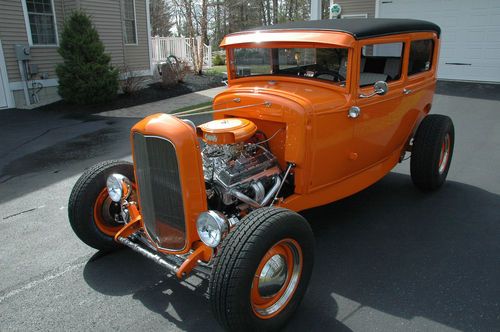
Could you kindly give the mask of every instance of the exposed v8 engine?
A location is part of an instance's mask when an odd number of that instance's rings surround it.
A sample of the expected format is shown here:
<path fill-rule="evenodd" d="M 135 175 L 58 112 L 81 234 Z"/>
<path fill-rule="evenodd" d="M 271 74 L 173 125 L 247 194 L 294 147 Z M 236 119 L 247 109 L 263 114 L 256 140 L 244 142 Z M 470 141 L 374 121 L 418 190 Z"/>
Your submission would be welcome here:
<path fill-rule="evenodd" d="M 281 171 L 274 155 L 259 143 L 248 143 L 249 139 L 256 133 L 257 127 L 254 123 L 246 119 L 236 118 L 226 118 L 228 119 L 215 120 L 201 125 L 198 132 L 200 137 L 207 143 L 202 151 L 203 168 L 210 208 L 230 212 L 238 212 L 233 209 L 242 210 L 264 206 L 270 203 L 280 186 L 281 182 L 280 175 Z"/>
<path fill-rule="evenodd" d="M 279 175 L 281 172 L 275 156 L 265 148 L 253 143 L 238 143 L 221 145 L 207 144 L 202 151 L 203 168 L 210 208 L 226 210 L 231 206 L 236 207 L 242 210 L 251 207 L 255 208 L 269 204 L 281 182 Z"/>

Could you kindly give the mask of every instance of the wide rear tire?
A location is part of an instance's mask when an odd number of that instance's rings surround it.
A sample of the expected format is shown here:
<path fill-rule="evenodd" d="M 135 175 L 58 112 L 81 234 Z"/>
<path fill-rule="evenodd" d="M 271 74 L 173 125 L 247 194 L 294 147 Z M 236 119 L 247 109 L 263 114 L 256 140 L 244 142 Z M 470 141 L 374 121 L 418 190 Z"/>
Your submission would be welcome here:
<path fill-rule="evenodd" d="M 419 126 L 413 141 L 410 167 L 412 180 L 415 186 L 424 191 L 430 191 L 435 190 L 441 187 L 445 181 L 449 170 L 452 158 L 455 138 L 453 121 L 448 116 L 431 114 L 425 117 Z"/>
<path fill-rule="evenodd" d="M 92 247 L 99 250 L 112 250 L 121 246 L 114 240 L 114 236 L 124 225 L 114 221 L 113 216 L 120 211 L 120 207 L 118 203 L 112 202 L 107 192 L 106 181 L 108 176 L 114 173 L 118 173 L 127 177 L 130 181 L 134 182 L 134 175 L 133 164 L 123 161 L 113 160 L 99 163 L 86 170 L 78 180 L 74 186 L 69 199 L 68 208 L 68 215 L 71 227 L 75 233 L 83 242 Z"/>
<path fill-rule="evenodd" d="M 236 229 L 228 235 L 214 260 L 214 265 L 210 281 L 209 292 L 213 313 L 218 321 L 227 331 L 273 331 L 282 327 L 287 321 L 299 305 L 308 285 L 313 266 L 314 238 L 310 226 L 304 218 L 295 212 L 281 208 L 261 208 L 244 217 Z"/>

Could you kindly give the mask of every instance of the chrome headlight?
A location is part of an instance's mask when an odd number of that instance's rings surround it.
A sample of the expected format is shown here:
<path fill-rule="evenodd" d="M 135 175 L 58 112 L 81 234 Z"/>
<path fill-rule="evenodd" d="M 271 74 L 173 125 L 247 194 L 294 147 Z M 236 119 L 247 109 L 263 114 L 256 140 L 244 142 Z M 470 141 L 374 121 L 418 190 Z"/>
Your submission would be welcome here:
<path fill-rule="evenodd" d="M 120 174 L 115 173 L 108 176 L 106 183 L 108 193 L 112 201 L 119 202 L 123 199 L 127 198 L 130 191 L 130 180 L 126 177 Z"/>
<path fill-rule="evenodd" d="M 229 228 L 227 220 L 223 214 L 215 211 L 210 210 L 206 212 L 201 213 L 197 220 L 197 230 L 200 238 L 202 242 L 208 246 L 213 248 L 218 246 L 223 238 L 227 233 Z"/>

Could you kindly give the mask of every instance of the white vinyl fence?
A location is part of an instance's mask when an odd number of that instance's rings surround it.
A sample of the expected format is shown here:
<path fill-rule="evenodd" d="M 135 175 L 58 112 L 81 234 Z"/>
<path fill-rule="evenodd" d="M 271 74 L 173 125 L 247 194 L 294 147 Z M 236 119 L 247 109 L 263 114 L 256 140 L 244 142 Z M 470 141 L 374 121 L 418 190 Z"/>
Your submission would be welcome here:
<path fill-rule="evenodd" d="M 175 55 L 178 59 L 187 61 L 193 63 L 191 52 L 191 46 L 188 38 L 182 37 L 152 37 L 152 49 L 153 63 L 158 64 L 167 61 L 168 56 Z M 204 61 L 204 67 L 208 68 L 212 67 L 212 51 L 210 45 L 203 44 L 204 50 L 203 49 Z M 201 36 L 197 37 L 197 42 L 201 44 Z"/>

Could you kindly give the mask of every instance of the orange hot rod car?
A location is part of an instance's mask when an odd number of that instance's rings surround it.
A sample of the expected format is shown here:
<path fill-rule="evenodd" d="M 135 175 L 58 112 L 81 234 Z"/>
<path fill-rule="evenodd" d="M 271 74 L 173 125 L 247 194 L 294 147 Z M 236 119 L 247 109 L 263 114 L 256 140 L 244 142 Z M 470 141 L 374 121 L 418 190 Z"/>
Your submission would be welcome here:
<path fill-rule="evenodd" d="M 314 240 L 310 225 L 296 212 L 332 202 L 353 194 L 373 184 L 411 153 L 411 179 L 418 188 L 425 191 L 435 190 L 444 183 L 452 157 L 454 141 L 454 126 L 449 116 L 429 115 L 435 88 L 441 28 L 426 21 L 390 19 L 295 21 L 227 35 L 220 45 L 226 50 L 229 87 L 213 100 L 213 120 L 197 126 L 182 117 L 198 113 L 157 114 L 146 117 L 131 129 L 133 164 L 119 161 L 103 162 L 87 170 L 76 183 L 69 201 L 69 220 L 76 234 L 87 244 L 98 249 L 107 250 L 125 245 L 158 263 L 181 279 L 193 272 L 209 278 L 209 296 L 214 314 L 221 325 L 228 330 L 273 330 L 282 326 L 298 306 L 312 273 Z"/>

